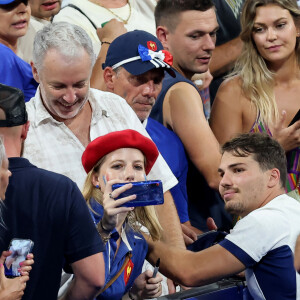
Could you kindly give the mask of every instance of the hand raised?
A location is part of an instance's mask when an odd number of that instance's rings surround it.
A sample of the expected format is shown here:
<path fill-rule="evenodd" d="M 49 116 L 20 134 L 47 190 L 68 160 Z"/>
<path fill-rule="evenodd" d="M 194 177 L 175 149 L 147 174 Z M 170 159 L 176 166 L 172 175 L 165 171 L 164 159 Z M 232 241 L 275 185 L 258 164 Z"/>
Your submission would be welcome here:
<path fill-rule="evenodd" d="M 286 119 L 286 111 L 283 110 L 280 117 L 278 121 L 274 126 L 273 131 L 272 133 L 274 138 L 279 142 L 286 152 L 300 146 L 300 120 L 296 122 L 292 125 L 287 127 L 284 124 L 284 123 Z"/>
<path fill-rule="evenodd" d="M 116 20 L 117 19 L 112 19 L 103 26 L 105 27 L 99 28 L 97 30 L 97 34 L 99 38 L 100 41 L 106 41 L 111 43 L 114 39 L 127 32 L 126 28 L 124 27 L 124 23 Z"/>
<path fill-rule="evenodd" d="M 115 199 L 122 193 L 132 187 L 131 182 L 119 188 L 112 191 L 112 185 L 116 183 L 126 182 L 115 179 L 107 182 L 103 196 L 103 204 L 104 212 L 102 220 L 102 226 L 109 231 L 113 230 L 117 224 L 118 218 L 118 214 L 131 211 L 134 207 L 125 207 L 119 206 L 136 198 L 136 195 L 133 195 L 116 200 Z"/>

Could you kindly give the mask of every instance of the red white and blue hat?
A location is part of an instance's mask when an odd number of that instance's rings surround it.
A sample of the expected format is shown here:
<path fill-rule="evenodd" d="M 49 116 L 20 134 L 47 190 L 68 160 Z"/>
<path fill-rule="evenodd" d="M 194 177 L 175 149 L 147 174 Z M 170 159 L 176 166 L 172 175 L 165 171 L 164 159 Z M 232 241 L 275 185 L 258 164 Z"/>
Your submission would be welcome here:
<path fill-rule="evenodd" d="M 172 66 L 173 58 L 169 52 L 163 49 L 161 42 L 154 36 L 146 31 L 138 30 L 133 30 L 135 31 L 128 32 L 120 36 L 113 41 L 109 47 L 105 62 L 102 66 L 104 68 L 109 66 L 115 69 L 121 66 L 125 68 L 130 73 L 133 75 L 140 75 L 156 68 L 165 68 L 167 72 L 169 72 L 171 76 L 175 77 L 175 74 L 171 67 Z"/>

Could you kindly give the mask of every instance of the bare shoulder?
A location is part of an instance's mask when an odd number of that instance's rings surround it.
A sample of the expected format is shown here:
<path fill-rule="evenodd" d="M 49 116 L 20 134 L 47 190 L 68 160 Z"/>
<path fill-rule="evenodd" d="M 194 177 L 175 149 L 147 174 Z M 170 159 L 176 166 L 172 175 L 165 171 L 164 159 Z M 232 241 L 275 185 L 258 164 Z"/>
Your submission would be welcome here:
<path fill-rule="evenodd" d="M 243 90 L 242 79 L 240 76 L 232 76 L 224 81 L 221 85 L 218 90 L 212 107 L 210 119 L 210 125 L 220 144 L 222 144 L 232 137 L 237 133 L 249 131 L 256 117 L 256 111 L 250 100 L 245 94 Z"/>
<path fill-rule="evenodd" d="M 241 114 L 245 109 L 249 109 L 250 101 L 245 95 L 243 91 L 242 84 L 242 80 L 240 76 L 236 75 L 231 77 L 224 80 L 220 86 L 215 97 L 212 109 L 212 113 L 218 107 L 222 108 L 225 106 L 229 108 L 231 107 L 234 111 L 239 111 Z"/>
<path fill-rule="evenodd" d="M 242 84 L 242 80 L 239 75 L 234 75 L 236 76 L 233 76 L 224 80 L 220 86 L 218 90 L 217 95 L 227 96 L 229 98 L 234 98 L 233 101 L 238 99 L 239 98 L 243 97 Z"/>
<path fill-rule="evenodd" d="M 198 91 L 194 86 L 187 82 L 178 82 L 171 87 L 168 91 L 165 96 L 163 105 L 164 123 L 169 126 L 175 130 L 176 124 L 180 123 L 184 120 L 193 118 L 194 117 L 205 120 L 203 109 L 202 101 L 200 95 Z"/>
<path fill-rule="evenodd" d="M 201 100 L 200 94 L 199 94 L 198 90 L 194 86 L 187 82 L 179 82 L 170 87 L 170 88 L 166 94 L 165 98 L 166 98 L 170 101 L 178 101 L 186 103 L 188 98 L 189 99 L 189 103 L 194 100 L 197 101 Z"/>

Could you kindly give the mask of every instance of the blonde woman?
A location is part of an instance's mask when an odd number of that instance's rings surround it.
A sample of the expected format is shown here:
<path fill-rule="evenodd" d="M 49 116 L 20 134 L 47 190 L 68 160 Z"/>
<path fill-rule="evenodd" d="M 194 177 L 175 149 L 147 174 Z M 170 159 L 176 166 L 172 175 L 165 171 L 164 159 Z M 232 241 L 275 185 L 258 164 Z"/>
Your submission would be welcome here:
<path fill-rule="evenodd" d="M 131 181 L 144 181 L 146 176 L 150 171 L 158 156 L 158 151 L 154 143 L 148 138 L 133 130 L 124 130 L 110 133 L 97 138 L 88 145 L 82 157 L 83 166 L 88 174 L 84 185 L 83 194 L 90 208 L 99 233 L 107 248 L 104 253 L 105 265 L 105 286 L 97 299 L 141 299 L 158 297 L 161 293 L 161 283 L 162 277 L 158 275 L 152 279 L 152 271 L 147 271 L 141 274 L 142 267 L 148 250 L 147 244 L 141 233 L 141 225 L 147 228 L 153 240 L 158 240 L 161 236 L 161 228 L 153 206 L 137 207 L 123 207 L 119 205 L 134 199 L 135 195 L 115 200 L 121 193 L 132 187 Z M 122 187 L 112 191 L 112 183 L 129 182 Z"/>
<path fill-rule="evenodd" d="M 213 107 L 210 121 L 212 129 L 218 140 L 222 144 L 238 133 L 247 132 L 267 132 L 279 141 L 287 153 L 288 169 L 287 191 L 292 193 L 294 197 L 299 198 L 300 148 L 300 120 L 289 126 L 291 121 L 300 109 L 300 70 L 299 66 L 300 60 L 299 39 L 300 11 L 295 0 L 247 0 L 244 5 L 241 20 L 242 27 L 241 38 L 244 43 L 243 50 L 232 75 L 222 84 L 218 91 Z"/>

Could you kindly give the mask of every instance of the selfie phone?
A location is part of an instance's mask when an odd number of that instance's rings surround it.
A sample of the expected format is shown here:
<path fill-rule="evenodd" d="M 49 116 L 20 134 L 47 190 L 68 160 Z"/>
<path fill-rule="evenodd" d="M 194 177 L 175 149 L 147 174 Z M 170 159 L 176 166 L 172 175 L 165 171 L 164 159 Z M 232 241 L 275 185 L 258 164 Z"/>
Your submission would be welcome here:
<path fill-rule="evenodd" d="M 164 203 L 162 183 L 160 180 L 155 180 L 153 181 L 146 181 L 134 182 L 130 182 L 133 185 L 130 189 L 120 194 L 115 200 L 126 197 L 132 195 L 136 194 L 136 199 L 135 199 L 124 204 L 120 206 L 131 207 L 153 205 L 159 205 Z M 120 187 L 129 183 L 129 181 L 125 183 L 118 183 L 112 185 L 112 191 Z"/>
<path fill-rule="evenodd" d="M 8 251 L 12 251 L 12 254 L 6 258 L 4 265 L 5 269 L 5 273 L 6 277 L 14 277 L 21 276 L 20 272 L 18 270 L 20 267 L 19 263 L 20 264 L 21 262 L 26 260 L 26 256 L 31 252 L 34 244 L 30 239 L 23 239 L 15 238 L 11 240 Z"/>
<path fill-rule="evenodd" d="M 300 108 L 290 123 L 289 126 L 293 125 L 294 123 L 300 119 Z"/>

